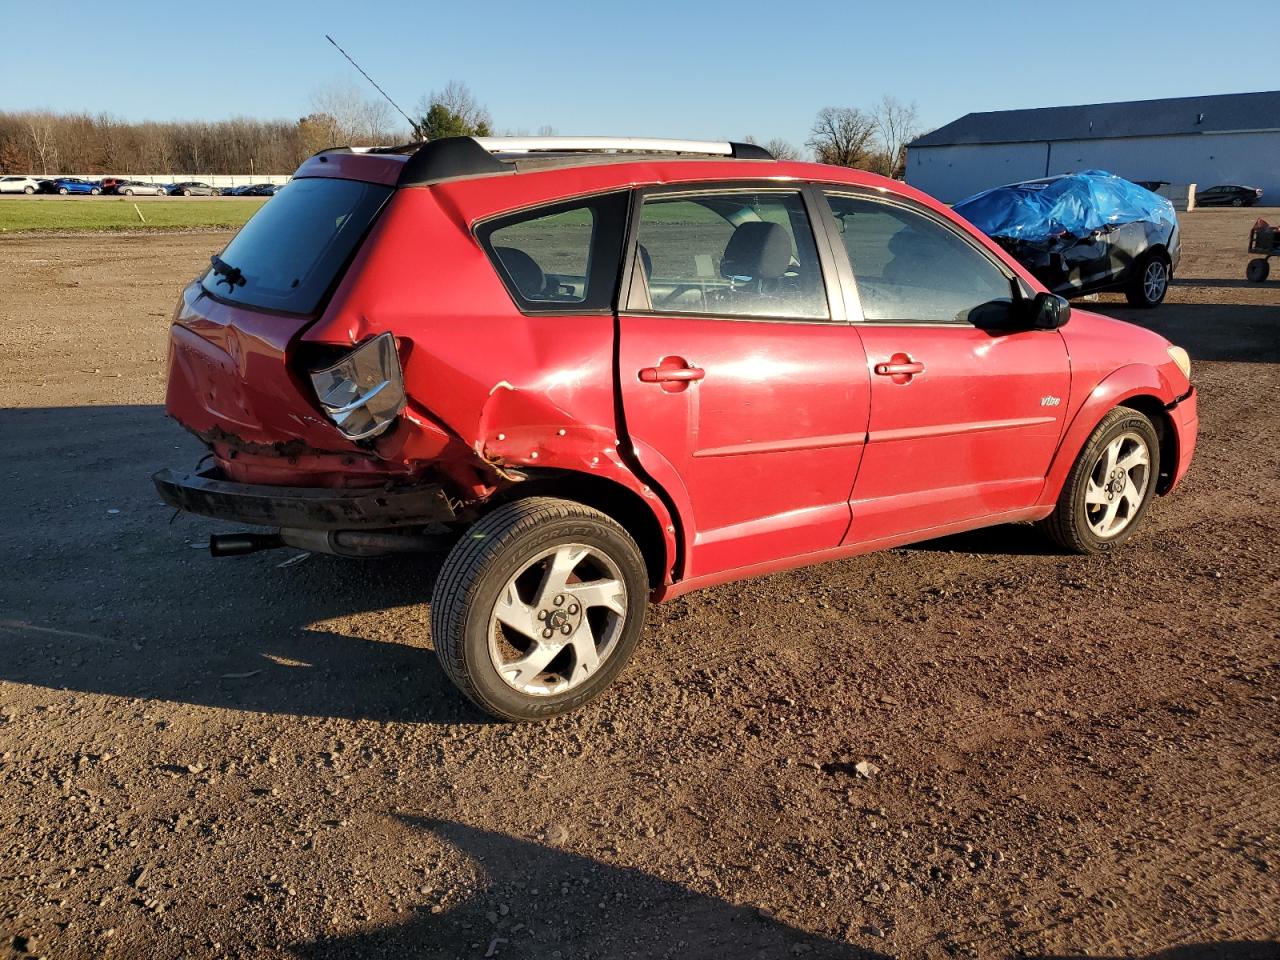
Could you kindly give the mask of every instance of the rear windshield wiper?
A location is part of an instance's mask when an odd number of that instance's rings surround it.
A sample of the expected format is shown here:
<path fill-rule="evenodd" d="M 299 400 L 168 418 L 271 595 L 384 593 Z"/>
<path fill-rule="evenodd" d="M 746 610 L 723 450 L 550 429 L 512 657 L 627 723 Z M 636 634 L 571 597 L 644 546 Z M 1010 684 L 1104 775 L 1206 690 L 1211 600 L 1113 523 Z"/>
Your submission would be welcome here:
<path fill-rule="evenodd" d="M 213 272 L 219 277 L 217 283 L 226 283 L 231 288 L 245 285 L 246 281 L 239 267 L 233 267 L 225 262 L 217 254 L 210 257 Z"/>

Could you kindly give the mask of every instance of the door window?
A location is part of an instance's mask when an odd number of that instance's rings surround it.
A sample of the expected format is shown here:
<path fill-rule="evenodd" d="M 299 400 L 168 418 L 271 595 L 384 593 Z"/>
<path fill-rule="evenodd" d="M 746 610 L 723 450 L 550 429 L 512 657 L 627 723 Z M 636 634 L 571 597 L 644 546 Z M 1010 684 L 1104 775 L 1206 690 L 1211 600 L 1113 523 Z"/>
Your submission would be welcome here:
<path fill-rule="evenodd" d="M 685 196 L 648 196 L 642 205 L 638 235 L 637 261 L 628 306 L 631 311 L 750 318 L 827 319 L 829 314 L 822 274 L 812 231 L 800 192 L 731 192 Z"/>
<path fill-rule="evenodd" d="M 629 196 L 625 193 L 615 193 L 520 212 L 489 221 L 478 228 L 477 233 L 511 295 L 525 312 L 612 311 Z"/>
<path fill-rule="evenodd" d="M 986 256 L 952 230 L 923 215 L 899 205 L 859 197 L 827 195 L 855 277 L 864 320 L 887 322 L 976 322 L 986 309 L 1013 302 L 1013 281 Z"/>

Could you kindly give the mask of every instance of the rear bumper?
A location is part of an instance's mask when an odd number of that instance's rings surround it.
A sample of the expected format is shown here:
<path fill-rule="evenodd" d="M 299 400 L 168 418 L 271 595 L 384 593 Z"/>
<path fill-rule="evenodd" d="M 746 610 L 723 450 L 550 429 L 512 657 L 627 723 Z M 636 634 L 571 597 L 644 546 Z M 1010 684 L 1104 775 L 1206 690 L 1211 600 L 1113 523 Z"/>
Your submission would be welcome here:
<path fill-rule="evenodd" d="M 1172 491 L 1186 474 L 1194 454 L 1198 433 L 1197 393 L 1193 386 L 1186 395 L 1178 400 L 1167 409 L 1177 435 L 1178 462 L 1171 482 L 1165 493 Z"/>
<path fill-rule="evenodd" d="M 183 475 L 167 468 L 152 476 L 156 488 L 165 503 L 178 509 L 221 520 L 274 527 L 321 530 L 386 529 L 455 520 L 455 512 L 440 485 L 421 485 L 393 488 L 336 489 L 304 487 L 287 487 L 240 483 L 226 480 L 213 471 Z"/>

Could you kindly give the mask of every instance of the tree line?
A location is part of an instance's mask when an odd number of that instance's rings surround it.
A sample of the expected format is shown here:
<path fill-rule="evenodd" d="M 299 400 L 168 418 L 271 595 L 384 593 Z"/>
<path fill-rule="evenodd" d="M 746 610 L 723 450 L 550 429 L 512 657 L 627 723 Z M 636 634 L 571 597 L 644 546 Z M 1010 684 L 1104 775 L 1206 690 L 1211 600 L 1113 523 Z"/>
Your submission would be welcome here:
<path fill-rule="evenodd" d="M 411 130 L 384 100 L 366 97 L 355 86 L 338 84 L 317 89 L 311 96 L 311 112 L 295 120 L 240 117 L 217 121 L 130 122 L 105 113 L 57 113 L 46 110 L 0 112 L 0 173 L 167 174 L 282 174 L 292 172 L 304 159 L 323 148 L 340 145 L 367 146 L 462 135 L 488 136 L 495 132 L 493 118 L 464 83 L 455 82 L 418 100 Z M 900 178 L 905 167 L 905 144 L 919 132 L 915 107 L 886 96 L 872 108 L 828 107 L 818 112 L 804 146 L 820 162 L 858 168 Z M 806 159 L 806 152 L 776 137 L 763 145 L 778 159 Z M 551 126 L 538 127 L 538 135 L 555 134 Z"/>

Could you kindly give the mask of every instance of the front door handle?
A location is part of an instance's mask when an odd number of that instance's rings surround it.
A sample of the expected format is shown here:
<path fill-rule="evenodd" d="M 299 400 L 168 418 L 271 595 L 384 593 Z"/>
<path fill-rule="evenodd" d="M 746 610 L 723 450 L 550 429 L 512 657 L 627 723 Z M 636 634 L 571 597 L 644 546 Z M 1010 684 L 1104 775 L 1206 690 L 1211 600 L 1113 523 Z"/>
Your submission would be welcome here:
<path fill-rule="evenodd" d="M 638 372 L 639 380 L 646 383 L 658 383 L 664 392 L 671 393 L 683 392 L 688 389 L 691 383 L 702 380 L 705 376 L 705 370 L 691 364 L 680 356 L 669 356 L 662 359 L 658 366 L 641 368 Z"/>
<path fill-rule="evenodd" d="M 705 370 L 696 367 L 672 368 L 649 367 L 639 370 L 639 379 L 643 382 L 652 383 L 685 382 L 702 380 L 705 376 Z"/>
<path fill-rule="evenodd" d="M 894 377 L 901 376 L 913 376 L 924 372 L 925 367 L 922 362 L 913 361 L 905 362 L 892 362 L 876 364 L 874 370 L 877 375 Z"/>

